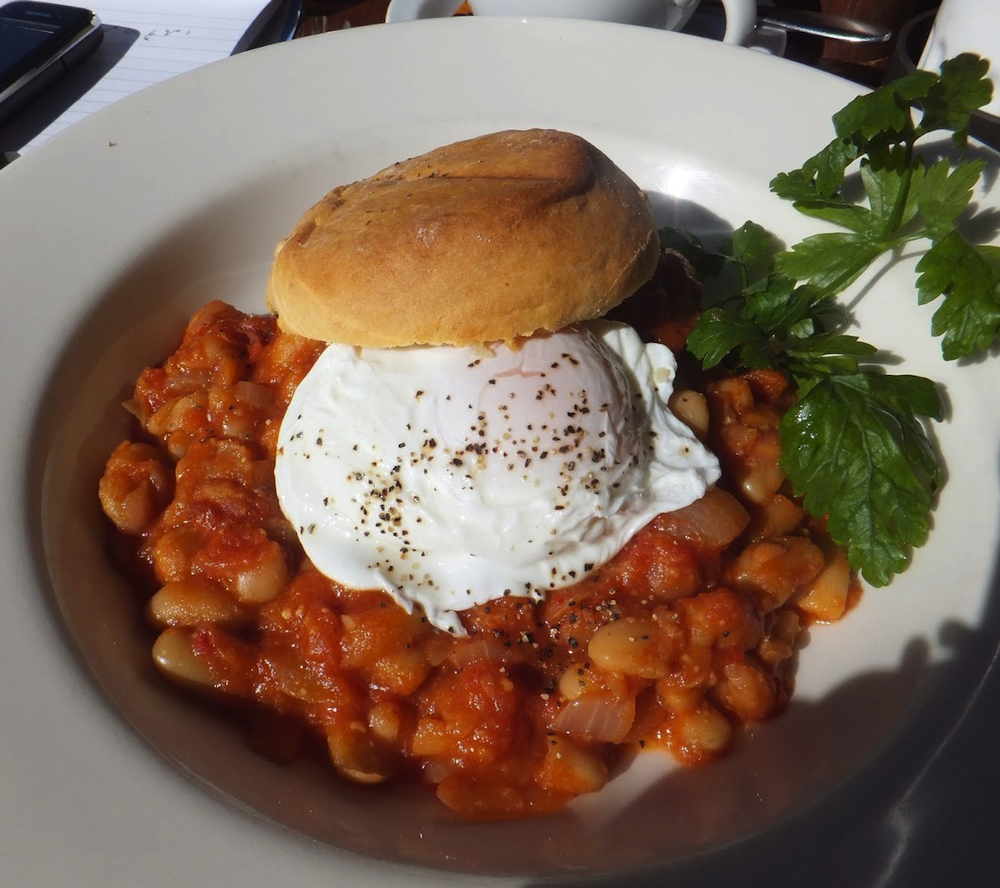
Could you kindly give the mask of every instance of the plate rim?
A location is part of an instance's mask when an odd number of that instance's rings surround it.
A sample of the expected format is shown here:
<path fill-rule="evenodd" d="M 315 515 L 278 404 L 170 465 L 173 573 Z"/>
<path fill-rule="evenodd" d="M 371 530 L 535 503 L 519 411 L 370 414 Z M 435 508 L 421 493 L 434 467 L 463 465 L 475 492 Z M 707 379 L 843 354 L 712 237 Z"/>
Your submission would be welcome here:
<path fill-rule="evenodd" d="M 70 155 L 79 152 L 84 153 L 97 150 L 106 133 L 115 125 L 116 119 L 128 116 L 148 114 L 150 108 L 167 101 L 172 101 L 168 96 L 195 89 L 197 85 L 223 75 L 203 69 L 191 73 L 180 78 L 149 90 L 148 94 L 142 93 L 125 100 L 120 106 L 114 106 L 93 116 L 92 122 L 84 121 L 60 135 L 23 158 L 0 174 L 0 202 L 8 192 L 25 193 L 20 187 L 24 180 L 34 177 L 36 168 L 39 176 Z M 421 39 L 423 31 L 432 28 L 443 33 L 443 29 L 452 29 L 456 35 L 462 33 L 462 39 L 466 39 L 467 32 L 457 32 L 457 28 L 491 29 L 488 33 L 493 33 L 498 28 L 502 28 L 508 38 L 515 28 L 525 27 L 524 23 L 498 23 L 494 21 L 467 22 L 442 20 L 437 22 L 423 22 L 391 25 L 391 27 L 413 29 L 413 40 Z M 38 602 L 19 602 L 23 615 L 27 615 L 27 621 L 32 632 L 51 633 L 59 624 L 46 624 L 46 615 L 40 612 L 35 606 Z M 629 26 L 607 26 L 602 24 L 581 22 L 568 29 L 569 34 L 562 32 L 563 39 L 573 38 L 584 41 L 595 39 L 593 35 L 598 32 L 603 33 L 607 29 L 629 28 Z M 5 491 L 10 495 L 5 499 L 7 503 L 16 502 L 30 509 L 24 498 L 26 491 L 15 492 L 13 483 L 9 479 L 4 482 Z M 332 47 L 338 45 L 333 41 L 362 40 L 357 37 L 329 35 L 322 35 L 303 39 L 310 41 L 324 41 Z M 532 22 L 526 26 L 538 29 L 531 39 L 544 30 L 550 32 L 541 39 L 554 39 L 557 33 L 552 25 L 548 23 L 539 24 Z M 5 436 L 0 445 L 0 453 L 7 455 L 11 453 L 23 453 L 23 445 L 19 450 L 16 443 Z M 75 328 L 79 321 L 80 311 L 66 318 L 59 329 L 65 337 L 68 331 Z M 15 327 L 30 318 L 30 312 L 22 306 L 14 306 Z M 683 35 L 663 34 L 655 37 L 666 42 L 698 40 Z M 728 53 L 735 51 L 731 48 L 710 48 L 706 47 L 699 47 L 698 53 L 702 51 L 710 57 L 716 52 Z M 71 687 L 80 692 L 86 684 L 78 674 Z M 113 710 L 94 717 L 103 720 L 119 718 Z M 830 75 L 823 74 L 823 78 L 829 77 L 838 84 L 835 89 L 831 86 L 830 93 L 842 89 L 843 85 Z M 803 69 L 803 77 L 807 79 L 822 72 L 815 72 L 810 69 Z M 14 514 L 8 511 L 9 505 L 4 507 L 4 519 L 6 525 Z M 106 733 L 120 737 L 120 733 L 112 728 L 108 733 L 109 725 L 105 724 L 102 730 Z M 0 764 L 0 785 L 8 780 L 8 775 L 3 773 L 3 766 Z M 222 65 L 244 64 L 233 58 L 217 64 Z M 644 43 L 649 40 L 648 36 L 633 35 L 632 39 Z M 413 873 L 400 873 L 401 877 L 413 884 Z M 14 340 L 5 333 L 3 341 L 5 346 Z M 74 667 L 61 669 L 61 674 L 64 678 Z M 151 759 L 148 755 L 140 754 L 139 758 L 148 763 Z M 363 865 L 356 868 L 359 873 L 367 872 L 367 867 Z M 3 403 L 4 408 L 8 407 L 8 396 L 4 394 Z M 68 650 L 62 650 L 63 656 L 72 659 Z M 846 88 L 845 95 L 856 89 L 852 86 Z M 364 36 L 364 41 L 375 40 L 374 36 Z M 790 63 L 772 60 L 775 63 L 785 65 Z M 747 61 L 751 67 L 759 63 Z M 62 665 L 67 667 L 70 660 L 66 660 Z M 255 60 L 245 64 L 259 64 Z M 0 638 L 4 638 L 3 630 L 0 630 Z M 283 48 L 276 48 L 278 52 L 284 52 Z M 271 52 L 270 48 L 258 52 Z M 440 885 L 440 880 L 435 877 L 436 883 Z M 984 682 L 989 671 L 983 675 Z M 502 883 L 507 884 L 509 880 L 504 879 Z M 108 145 L 108 151 L 112 150 L 112 146 Z M 6 538 L 3 547 L 7 548 Z M 717 56 L 717 58 L 725 58 L 728 56 Z M 679 46 L 688 45 L 679 42 Z M 10 183 L 18 183 L 16 187 Z M 1 700 L 4 692 L 0 692 Z M 233 813 L 228 811 L 227 817 Z M 992 653 L 995 657 L 995 647 Z M 979 691 L 973 690 L 973 695 Z M 691 48 L 697 44 L 690 44 Z"/>

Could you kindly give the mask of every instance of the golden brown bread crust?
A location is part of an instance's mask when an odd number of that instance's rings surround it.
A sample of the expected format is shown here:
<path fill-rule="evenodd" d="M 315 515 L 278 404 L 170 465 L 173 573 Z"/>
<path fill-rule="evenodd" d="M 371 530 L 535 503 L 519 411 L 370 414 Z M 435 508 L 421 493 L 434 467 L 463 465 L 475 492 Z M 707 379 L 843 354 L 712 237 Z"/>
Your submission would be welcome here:
<path fill-rule="evenodd" d="M 550 129 L 495 133 L 452 144 L 392 166 L 363 181 L 334 189 L 305 213 L 289 236 L 278 247 L 267 288 L 267 301 L 285 331 L 327 341 L 381 347 L 421 344 L 463 345 L 513 339 L 602 315 L 634 292 L 654 272 L 658 251 L 656 228 L 646 196 L 610 159 L 580 137 Z"/>

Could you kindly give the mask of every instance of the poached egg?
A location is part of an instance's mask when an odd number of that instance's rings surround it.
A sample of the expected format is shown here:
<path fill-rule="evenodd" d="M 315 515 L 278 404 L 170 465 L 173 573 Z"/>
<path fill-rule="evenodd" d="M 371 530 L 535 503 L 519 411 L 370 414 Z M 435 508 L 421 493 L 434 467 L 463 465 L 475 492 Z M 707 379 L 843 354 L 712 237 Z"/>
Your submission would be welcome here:
<path fill-rule="evenodd" d="M 657 514 L 681 508 L 701 497 L 720 475 L 718 461 L 667 408 L 677 365 L 668 347 L 643 343 L 631 326 L 593 320 L 507 346 L 366 348 L 331 343 L 297 388 L 281 425 L 275 470 L 278 498 L 311 561 L 322 573 L 349 587 L 383 589 L 409 611 L 419 605 L 433 626 L 463 634 L 459 612 L 509 594 L 539 600 L 547 591 L 573 584 L 618 553 L 628 540 Z"/>

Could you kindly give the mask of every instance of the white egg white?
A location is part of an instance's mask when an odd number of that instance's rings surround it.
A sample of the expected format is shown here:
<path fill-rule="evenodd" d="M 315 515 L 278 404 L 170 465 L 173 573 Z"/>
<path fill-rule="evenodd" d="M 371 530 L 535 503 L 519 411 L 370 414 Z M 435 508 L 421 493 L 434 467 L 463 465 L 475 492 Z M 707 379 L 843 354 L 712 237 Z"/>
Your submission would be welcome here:
<path fill-rule="evenodd" d="M 667 408 L 676 366 L 669 348 L 644 344 L 630 326 L 600 321 L 526 339 L 517 346 L 368 349 L 330 344 L 295 392 L 280 431 L 275 482 L 283 511 L 295 527 L 308 556 L 321 572 L 347 586 L 384 589 L 409 610 L 419 605 L 435 626 L 462 633 L 458 612 L 505 595 L 540 598 L 549 590 L 572 584 L 615 555 L 638 530 L 659 513 L 680 508 L 698 499 L 719 476 L 718 462 Z"/>

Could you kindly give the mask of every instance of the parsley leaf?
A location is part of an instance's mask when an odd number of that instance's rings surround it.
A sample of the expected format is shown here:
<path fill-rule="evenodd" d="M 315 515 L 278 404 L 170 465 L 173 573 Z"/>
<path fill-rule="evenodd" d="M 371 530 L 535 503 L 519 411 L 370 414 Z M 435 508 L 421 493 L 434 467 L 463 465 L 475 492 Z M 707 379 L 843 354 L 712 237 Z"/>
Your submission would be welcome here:
<path fill-rule="evenodd" d="M 868 143 L 884 140 L 896 135 L 904 135 L 913 130 L 912 108 L 915 102 L 926 97 L 939 78 L 933 73 L 919 69 L 872 92 L 857 97 L 832 117 L 837 138 L 852 141 L 866 148 Z"/>
<path fill-rule="evenodd" d="M 781 370 L 793 380 L 800 398 L 781 420 L 782 466 L 793 489 L 813 515 L 825 515 L 832 539 L 846 546 L 852 566 L 874 585 L 883 585 L 910 563 L 912 548 L 923 544 L 929 531 L 933 504 L 942 476 L 924 425 L 943 416 L 937 385 L 925 378 L 887 374 L 878 363 L 879 349 L 847 333 L 849 318 L 833 299 L 880 258 L 909 244 L 924 243 L 926 251 L 916 267 L 917 303 L 939 302 L 930 323 L 946 360 L 974 356 L 992 347 L 1000 336 L 1000 247 L 970 244 L 957 224 L 969 214 L 974 190 L 984 170 L 983 160 L 927 159 L 917 149 L 918 141 L 939 130 L 951 131 L 954 146 L 965 146 L 971 113 L 991 99 L 992 85 L 986 78 L 989 62 L 967 53 L 943 63 L 940 74 L 918 71 L 854 100 L 833 117 L 834 138 L 796 170 L 780 173 L 771 180 L 771 190 L 803 213 L 841 228 L 814 235 L 775 253 L 772 235 L 748 221 L 712 254 L 697 242 L 695 268 L 717 276 L 725 267 L 738 269 L 741 286 L 705 309 L 688 338 L 687 349 L 707 367 L 725 366 L 735 371 L 765 367 Z M 863 200 L 855 200 L 844 184 L 863 186 Z"/>
<path fill-rule="evenodd" d="M 828 376 L 808 390 L 786 414 L 781 424 L 782 466 L 796 494 L 804 494 L 803 506 L 812 514 L 829 515 L 828 528 L 833 539 L 847 542 L 849 560 L 871 585 L 882 586 L 910 563 L 910 549 L 924 544 L 929 533 L 932 498 L 940 482 L 940 472 L 917 416 L 942 419 L 941 403 L 931 381 L 914 376 L 891 376 L 870 372 Z"/>
<path fill-rule="evenodd" d="M 852 336 L 841 334 L 829 334 L 810 337 L 787 345 L 786 350 L 790 372 L 796 382 L 799 393 L 804 394 L 825 377 L 856 372 L 859 365 L 858 358 L 872 357 L 878 353 L 875 347 Z"/>
<path fill-rule="evenodd" d="M 771 186 L 778 196 L 788 200 L 808 202 L 817 201 L 833 201 L 839 205 L 848 206 L 847 202 L 836 196 L 843 182 L 845 170 L 858 156 L 857 146 L 846 139 L 835 139 L 797 170 L 778 174 L 772 181 Z"/>
<path fill-rule="evenodd" d="M 813 235 L 775 258 L 777 271 L 816 287 L 832 297 L 851 284 L 880 256 L 907 243 L 928 239 L 931 247 L 918 268 L 921 304 L 945 296 L 945 304 L 933 316 L 931 334 L 942 337 L 942 353 L 946 359 L 969 357 L 990 347 L 1000 331 L 996 315 L 1000 293 L 997 289 L 998 262 L 994 250 L 968 244 L 955 225 L 967 209 L 985 165 L 981 160 L 954 162 L 946 158 L 930 164 L 914 150 L 918 140 L 941 129 L 952 130 L 954 144 L 964 146 L 971 113 L 991 99 L 993 86 L 986 76 L 988 62 L 970 53 L 943 62 L 940 75 L 920 70 L 854 100 L 832 118 L 837 137 L 799 169 L 777 175 L 771 182 L 772 192 L 794 203 L 803 214 L 826 220 L 848 230 Z M 845 175 L 857 160 L 867 205 L 851 202 L 840 193 Z"/>
<path fill-rule="evenodd" d="M 923 115 L 920 125 L 925 132 L 937 130 L 953 130 L 955 144 L 959 147 L 964 146 L 971 113 L 991 102 L 994 86 L 987 76 L 990 65 L 988 60 L 967 53 L 944 61 L 941 67 L 941 76 L 929 88 L 922 103 Z"/>
<path fill-rule="evenodd" d="M 741 363 L 748 367 L 767 366 L 761 363 L 761 355 L 765 346 L 758 327 L 753 321 L 735 312 L 717 306 L 704 311 L 688 338 L 687 347 L 702 363 L 707 370 L 718 365 L 728 356 L 737 350 L 741 351 Z"/>
<path fill-rule="evenodd" d="M 838 233 L 815 234 L 793 246 L 791 250 L 776 257 L 776 269 L 782 273 L 798 280 L 807 280 L 815 286 L 832 293 L 841 291 L 855 281 L 883 251 L 878 242 L 873 242 L 867 233 Z"/>
<path fill-rule="evenodd" d="M 726 264 L 726 258 L 716 253 L 705 249 L 700 240 L 690 232 L 664 227 L 659 230 L 659 238 L 661 249 L 670 249 L 682 255 L 700 275 L 714 277 L 718 275 Z"/>
<path fill-rule="evenodd" d="M 966 209 L 971 201 L 973 190 L 985 167 L 985 162 L 981 160 L 969 161 L 954 169 L 945 158 L 924 171 L 922 176 L 911 183 L 911 199 L 922 216 L 928 233 L 932 236 L 945 236 L 952 230 L 957 219 Z"/>
<path fill-rule="evenodd" d="M 774 239 L 768 231 L 758 224 L 748 221 L 739 228 L 727 239 L 720 244 L 718 252 L 729 261 L 749 270 L 759 262 L 769 259 Z"/>
<path fill-rule="evenodd" d="M 933 315 L 931 333 L 943 336 L 943 354 L 946 359 L 970 357 L 990 347 L 1000 331 L 1000 248 L 993 246 L 973 246 L 967 243 L 955 229 L 937 241 L 917 264 L 919 303 L 927 303 L 943 295 L 944 302 Z"/>

